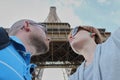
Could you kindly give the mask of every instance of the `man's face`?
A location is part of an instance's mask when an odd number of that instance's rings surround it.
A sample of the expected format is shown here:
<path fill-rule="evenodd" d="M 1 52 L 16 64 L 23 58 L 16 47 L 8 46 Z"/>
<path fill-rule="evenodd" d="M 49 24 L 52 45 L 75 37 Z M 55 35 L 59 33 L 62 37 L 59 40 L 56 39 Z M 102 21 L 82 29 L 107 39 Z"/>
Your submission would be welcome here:
<path fill-rule="evenodd" d="M 70 33 L 70 36 L 68 38 L 70 44 L 74 52 L 78 53 L 80 49 L 82 49 L 83 48 L 85 44 L 88 44 L 86 43 L 90 40 L 91 36 L 90 38 L 90 33 L 89 32 L 84 30 L 79 30 L 81 31 L 78 31 L 76 35 L 72 36 Z"/>
<path fill-rule="evenodd" d="M 40 25 L 37 26 L 33 27 L 31 27 L 31 32 L 29 38 L 30 36 L 30 43 L 34 48 L 35 49 L 35 53 L 32 54 L 36 55 L 43 54 L 47 52 L 48 52 L 49 48 L 49 41 L 50 43 L 49 38 L 45 32 L 45 28 Z"/>

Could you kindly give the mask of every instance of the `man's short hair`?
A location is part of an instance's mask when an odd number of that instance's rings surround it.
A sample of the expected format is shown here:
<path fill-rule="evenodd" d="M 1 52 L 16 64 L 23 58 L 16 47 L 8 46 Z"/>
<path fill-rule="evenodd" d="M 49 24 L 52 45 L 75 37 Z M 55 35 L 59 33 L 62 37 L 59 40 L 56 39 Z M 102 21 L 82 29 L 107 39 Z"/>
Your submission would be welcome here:
<path fill-rule="evenodd" d="M 16 35 L 16 34 L 24 25 L 25 21 L 28 21 L 30 23 L 37 23 L 35 21 L 27 19 L 24 19 L 20 20 L 14 23 L 9 30 L 8 34 L 9 32 L 9 35 Z"/>

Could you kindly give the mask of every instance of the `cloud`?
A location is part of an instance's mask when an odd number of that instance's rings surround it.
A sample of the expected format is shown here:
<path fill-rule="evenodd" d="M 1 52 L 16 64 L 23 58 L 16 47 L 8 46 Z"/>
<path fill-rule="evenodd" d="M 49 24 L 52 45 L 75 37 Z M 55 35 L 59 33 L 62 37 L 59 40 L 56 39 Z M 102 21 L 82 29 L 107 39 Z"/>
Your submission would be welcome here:
<path fill-rule="evenodd" d="M 3 0 L 2 2 L 1 0 L 0 6 L 1 4 L 0 10 L 1 14 L 0 12 L 0 25 L 6 27 L 10 27 L 15 21 L 25 18 L 34 20 L 38 22 L 43 22 L 45 19 L 47 17 L 50 5 L 48 1 L 42 0 L 34 0 L 36 1 L 32 0 L 27 1 L 29 0 L 12 0 L 14 1 Z"/>
<path fill-rule="evenodd" d="M 64 0 L 66 1 L 60 0 L 60 2 L 66 6 L 70 6 L 68 7 L 72 6 L 76 7 L 80 7 L 81 3 L 82 0 L 68 0 L 70 1 Z"/>
<path fill-rule="evenodd" d="M 66 22 L 70 23 L 71 27 L 75 27 L 74 26 L 82 24 L 82 22 L 78 16 L 74 13 L 73 9 L 65 7 L 63 8 L 61 8 L 60 11 L 57 12 L 63 12 L 65 13 L 60 13 L 61 20 L 64 22 Z"/>
<path fill-rule="evenodd" d="M 115 2 L 120 2 L 120 0 L 96 0 L 100 3 L 108 3 L 106 4 L 110 3 Z"/>
<path fill-rule="evenodd" d="M 43 73 L 42 80 L 68 80 L 68 77 L 66 72 L 65 69 L 61 68 L 45 68 Z"/>
<path fill-rule="evenodd" d="M 111 18 L 114 24 L 115 23 L 117 26 L 118 24 L 120 28 L 120 11 L 112 11 L 110 15 Z"/>
<path fill-rule="evenodd" d="M 52 4 L 51 1 L 52 0 L 28 0 L 30 1 L 26 0 L 12 0 L 14 1 L 3 0 L 2 2 L 1 0 L 0 6 L 1 4 L 0 11 L 1 11 L 0 18 L 0 25 L 5 27 L 9 27 L 16 21 L 20 19 L 26 18 L 34 20 L 40 22 L 42 22 L 47 18 L 49 11 L 50 6 L 56 6 L 58 15 L 62 22 L 66 22 L 70 23 L 71 26 L 76 26 L 77 24 L 81 24 L 82 22 L 76 14 L 74 10 L 76 7 L 80 7 L 82 3 L 83 0 L 68 0 L 70 1 L 64 0 L 65 1 L 61 0 L 53 0 Z"/>
<path fill-rule="evenodd" d="M 96 0 L 99 2 L 97 3 L 109 5 L 113 2 L 110 0 Z"/>
<path fill-rule="evenodd" d="M 75 27 L 74 26 L 82 24 L 82 20 L 80 20 L 79 16 L 76 15 L 75 10 L 76 7 L 80 7 L 81 6 L 81 2 L 84 0 L 79 1 L 81 0 L 76 0 L 72 1 L 74 0 L 69 0 L 69 2 L 65 0 L 64 1 L 62 0 L 57 0 L 59 1 L 55 1 L 53 4 L 55 7 L 56 5 L 57 11 L 58 16 L 62 22 L 66 22 L 70 23 L 71 27 Z"/>
<path fill-rule="evenodd" d="M 108 1 L 106 0 L 98 0 L 98 2 L 102 3 L 106 3 Z"/>

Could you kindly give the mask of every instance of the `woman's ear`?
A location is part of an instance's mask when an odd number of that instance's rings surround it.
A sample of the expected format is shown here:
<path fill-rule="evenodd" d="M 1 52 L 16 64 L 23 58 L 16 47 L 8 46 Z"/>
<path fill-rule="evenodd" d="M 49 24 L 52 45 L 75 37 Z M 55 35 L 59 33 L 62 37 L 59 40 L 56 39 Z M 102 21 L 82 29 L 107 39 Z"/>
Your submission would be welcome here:
<path fill-rule="evenodd" d="M 95 33 L 90 32 L 90 36 L 93 38 L 95 35 Z"/>

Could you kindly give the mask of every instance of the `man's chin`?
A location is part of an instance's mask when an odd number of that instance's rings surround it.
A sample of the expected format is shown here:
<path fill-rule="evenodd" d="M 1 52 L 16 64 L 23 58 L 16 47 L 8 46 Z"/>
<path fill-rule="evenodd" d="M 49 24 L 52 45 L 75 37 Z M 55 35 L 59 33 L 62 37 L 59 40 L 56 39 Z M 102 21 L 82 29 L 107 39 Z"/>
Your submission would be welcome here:
<path fill-rule="evenodd" d="M 49 50 L 48 48 L 47 50 L 39 52 L 36 52 L 35 55 L 38 56 L 36 55 L 41 55 L 46 54 Z"/>
<path fill-rule="evenodd" d="M 46 52 L 40 52 L 38 53 L 33 53 L 35 54 L 31 56 L 38 56 L 44 54 L 46 54 Z"/>
<path fill-rule="evenodd" d="M 46 54 L 49 50 L 47 50 L 43 52 L 40 52 L 40 56 L 42 54 Z"/>

